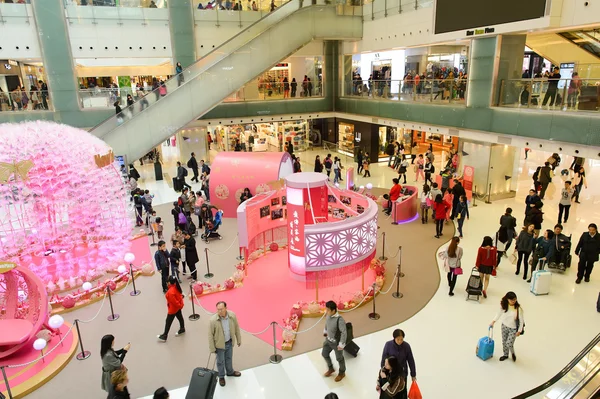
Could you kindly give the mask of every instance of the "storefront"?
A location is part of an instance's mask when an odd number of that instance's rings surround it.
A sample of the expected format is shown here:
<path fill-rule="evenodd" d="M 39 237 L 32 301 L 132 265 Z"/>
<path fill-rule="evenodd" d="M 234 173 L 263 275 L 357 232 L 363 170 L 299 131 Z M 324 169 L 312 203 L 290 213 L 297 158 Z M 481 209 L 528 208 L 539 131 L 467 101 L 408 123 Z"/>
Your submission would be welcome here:
<path fill-rule="evenodd" d="M 283 151 L 285 142 L 289 142 L 293 143 L 295 152 L 301 152 L 307 150 L 309 146 L 308 131 L 308 120 L 293 120 L 293 121 L 247 124 L 243 125 L 239 124 L 235 125 L 220 125 L 211 129 L 213 139 L 216 143 L 216 149 L 224 151 L 234 151 L 236 143 L 239 140 L 241 147 L 249 151 L 249 137 L 254 136 L 254 143 L 252 151 L 258 152 L 269 151 Z"/>
<path fill-rule="evenodd" d="M 364 122 L 349 121 L 338 119 L 337 129 L 338 135 L 338 152 L 348 156 L 355 157 L 359 149 L 364 153 L 369 152 L 370 162 L 380 162 L 388 160 L 388 156 L 385 152 L 386 147 L 390 140 L 395 141 L 398 134 L 398 128 L 394 127 L 372 124 Z"/>

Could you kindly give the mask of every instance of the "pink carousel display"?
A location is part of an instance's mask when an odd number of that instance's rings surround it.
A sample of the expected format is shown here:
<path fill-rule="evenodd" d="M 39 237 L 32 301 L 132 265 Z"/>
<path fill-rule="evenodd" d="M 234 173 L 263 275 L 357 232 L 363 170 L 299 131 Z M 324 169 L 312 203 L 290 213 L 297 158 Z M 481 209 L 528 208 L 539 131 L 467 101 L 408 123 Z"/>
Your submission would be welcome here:
<path fill-rule="evenodd" d="M 109 269 L 117 267 L 130 247 L 129 238 L 132 227 L 128 194 L 120 171 L 115 163 L 112 151 L 102 140 L 82 130 L 50 122 L 37 121 L 19 124 L 3 124 L 0 130 L 0 236 L 0 259 L 18 264 L 32 272 L 41 280 L 49 293 L 79 288 L 83 283 L 100 277 Z"/>

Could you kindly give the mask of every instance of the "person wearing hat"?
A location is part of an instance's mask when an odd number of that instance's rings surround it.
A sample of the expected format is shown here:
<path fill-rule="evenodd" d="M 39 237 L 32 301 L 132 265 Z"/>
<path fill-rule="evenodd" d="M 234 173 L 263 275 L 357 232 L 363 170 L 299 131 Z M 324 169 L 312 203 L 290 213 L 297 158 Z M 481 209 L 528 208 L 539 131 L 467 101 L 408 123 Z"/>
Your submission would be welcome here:
<path fill-rule="evenodd" d="M 588 232 L 583 233 L 575 249 L 575 254 L 579 256 L 578 270 L 577 275 L 576 283 L 580 285 L 582 278 L 586 282 L 590 282 L 590 276 L 594 266 L 594 263 L 599 260 L 600 248 L 600 237 L 597 231 L 597 225 L 593 223 L 588 226 Z"/>

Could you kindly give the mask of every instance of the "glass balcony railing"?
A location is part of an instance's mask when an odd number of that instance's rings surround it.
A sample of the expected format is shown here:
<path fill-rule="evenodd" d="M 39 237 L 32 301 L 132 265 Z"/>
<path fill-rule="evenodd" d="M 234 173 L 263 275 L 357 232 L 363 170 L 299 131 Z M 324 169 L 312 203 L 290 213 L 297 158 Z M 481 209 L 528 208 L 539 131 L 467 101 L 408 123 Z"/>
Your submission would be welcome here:
<path fill-rule="evenodd" d="M 443 104 L 458 103 L 464 103 L 467 89 L 467 79 L 450 78 L 452 79 L 431 79 L 409 80 L 357 80 L 350 82 L 345 82 L 343 95 L 368 99 L 399 101 Z"/>
<path fill-rule="evenodd" d="M 364 0 L 363 14 L 366 20 L 372 20 L 386 17 L 389 15 L 395 15 L 413 11 L 424 8 L 432 8 L 435 0 Z"/>
<path fill-rule="evenodd" d="M 276 9 L 286 2 L 288 0 L 209 0 L 211 1 L 203 0 L 194 0 L 193 5 L 195 9 L 209 11 L 228 11 L 261 12 L 261 13 L 274 11 Z"/>
<path fill-rule="evenodd" d="M 600 108 L 600 79 L 577 79 L 517 79 L 503 80 L 498 105 L 502 107 L 523 108 L 542 110 L 567 111 L 579 111 L 598 112 Z"/>
<path fill-rule="evenodd" d="M 167 8 L 167 0 L 64 0 L 66 6 L 88 6 L 111 7 L 134 8 Z"/>
<path fill-rule="evenodd" d="M 323 87 L 322 82 L 313 83 L 311 80 L 311 84 L 301 82 L 297 82 L 296 86 L 291 84 L 279 83 L 251 83 L 247 84 L 239 90 L 224 100 L 224 102 L 255 101 L 282 100 L 297 99 L 306 99 L 323 97 Z"/>
<path fill-rule="evenodd" d="M 30 6 L 26 6 L 30 4 L 30 0 L 24 1 L 26 0 L 21 1 L 13 0 L 12 1 L 0 0 L 0 25 L 11 24 L 31 24 L 33 20 L 33 17 Z"/>

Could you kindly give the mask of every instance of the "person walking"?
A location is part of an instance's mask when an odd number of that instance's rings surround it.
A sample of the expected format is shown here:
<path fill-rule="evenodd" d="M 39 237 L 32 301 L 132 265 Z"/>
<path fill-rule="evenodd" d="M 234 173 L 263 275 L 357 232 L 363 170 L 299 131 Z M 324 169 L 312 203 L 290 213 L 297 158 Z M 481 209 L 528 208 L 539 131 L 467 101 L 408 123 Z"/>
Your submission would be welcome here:
<path fill-rule="evenodd" d="M 381 367 L 383 367 L 386 359 L 392 356 L 396 358 L 399 366 L 402 371 L 402 376 L 407 383 L 408 372 L 410 368 L 411 381 L 416 382 L 417 379 L 416 374 L 416 366 L 411 346 L 404 340 L 405 334 L 403 330 L 399 329 L 395 329 L 393 332 L 393 339 L 385 343 L 382 355 Z M 407 393 L 405 389 L 399 398 L 406 399 L 407 397 Z"/>
<path fill-rule="evenodd" d="M 405 397 L 402 392 L 406 392 L 406 380 L 402 375 L 402 369 L 398 362 L 397 358 L 393 356 L 384 359 L 384 364 L 380 370 L 378 375 L 376 387 L 377 392 L 380 393 L 380 399 L 399 399 Z"/>
<path fill-rule="evenodd" d="M 439 239 L 442 235 L 443 228 L 447 210 L 449 209 L 450 205 L 443 201 L 442 194 L 437 194 L 433 203 L 432 206 L 434 210 L 436 226 L 436 233 L 435 238 Z"/>
<path fill-rule="evenodd" d="M 531 211 L 535 206 L 535 204 L 541 201 L 535 189 L 530 189 L 528 195 L 525 200 L 526 207 L 525 210 L 525 220 L 526 222 L 528 218 Z"/>
<path fill-rule="evenodd" d="M 184 243 L 185 251 L 185 260 L 190 272 L 190 276 L 193 281 L 197 281 L 197 273 L 196 264 L 199 260 L 199 258 L 194 237 L 193 238 L 188 230 L 184 232 L 185 239 Z"/>
<path fill-rule="evenodd" d="M 485 236 L 478 251 L 475 265 L 482 276 L 483 285 L 483 289 L 482 293 L 485 299 L 487 297 L 487 291 L 489 284 L 490 275 L 496 275 L 497 249 L 493 245 L 493 241 L 491 237 Z"/>
<path fill-rule="evenodd" d="M 173 240 L 172 243 L 173 246 L 169 254 L 170 261 L 171 267 L 171 276 L 176 276 L 179 282 L 181 283 L 179 267 L 181 260 L 181 243 L 177 240 Z"/>
<path fill-rule="evenodd" d="M 192 169 L 194 175 L 192 179 L 191 178 L 192 183 L 194 181 L 199 184 L 199 178 L 198 180 L 199 174 L 199 166 L 194 152 L 192 152 L 190 158 L 187 163 L 187 166 Z"/>
<path fill-rule="evenodd" d="M 552 170 L 549 163 L 549 162 L 545 162 L 544 166 L 539 170 L 538 179 L 539 182 L 541 186 L 540 195 L 539 195 L 541 200 L 543 200 L 547 189 L 550 182 L 551 184 L 552 180 L 551 174 Z"/>
<path fill-rule="evenodd" d="M 161 281 L 163 292 L 165 294 L 168 288 L 167 281 L 169 276 L 170 262 L 170 255 L 167 250 L 165 241 L 162 240 L 158 242 L 158 249 L 155 253 L 154 257 L 155 263 L 157 269 L 161 274 Z"/>
<path fill-rule="evenodd" d="M 184 187 L 191 188 L 192 188 L 192 186 L 186 183 L 185 178 L 188 174 L 188 173 L 187 169 L 182 166 L 181 162 L 177 161 L 177 178 L 179 181 L 182 188 Z"/>
<path fill-rule="evenodd" d="M 574 202 L 579 204 L 580 203 L 579 198 L 582 190 L 585 185 L 586 190 L 588 188 L 587 184 L 587 180 L 585 175 L 585 171 L 583 166 L 578 166 L 574 176 L 575 185 Z"/>
<path fill-rule="evenodd" d="M 571 181 L 565 181 L 563 189 L 561 191 L 561 197 L 559 201 L 559 207 L 558 222 L 559 224 L 563 223 L 567 223 L 571 206 L 571 202 L 573 199 L 574 190 L 571 187 Z M 564 220 L 563 217 L 563 212 L 564 214 Z"/>
<path fill-rule="evenodd" d="M 499 222 L 500 226 L 505 228 L 507 232 L 508 236 L 508 240 L 506 244 L 506 247 L 504 251 L 504 256 L 506 256 L 506 251 L 508 251 L 511 245 L 514 238 L 516 238 L 516 227 L 517 223 L 516 219 L 512 214 L 513 209 L 509 207 L 505 209 L 505 214 L 501 216 Z"/>
<path fill-rule="evenodd" d="M 496 267 L 498 267 L 501 262 L 501 259 L 508 249 L 509 238 L 509 234 L 507 228 L 502 225 L 496 234 L 495 239 L 495 245 L 497 249 L 497 260 Z"/>
<path fill-rule="evenodd" d="M 327 174 L 328 178 L 330 178 L 330 176 L 333 164 L 331 157 L 331 154 L 327 154 L 327 155 L 323 163 Z"/>
<path fill-rule="evenodd" d="M 462 195 L 459 199 L 457 206 L 456 213 L 457 225 L 458 223 L 457 229 L 459 233 L 459 237 L 463 239 L 463 225 L 465 220 L 470 218 L 466 196 Z"/>
<path fill-rule="evenodd" d="M 39 87 L 39 88 L 42 100 L 42 106 L 44 110 L 48 110 L 49 109 L 47 100 L 48 102 L 49 93 L 47 84 L 41 80 L 38 81 Z"/>
<path fill-rule="evenodd" d="M 326 322 L 324 332 L 325 340 L 323 344 L 321 355 L 325 359 L 328 369 L 324 376 L 327 377 L 331 376 L 335 371 L 330 355 L 331 351 L 335 352 L 336 359 L 339 365 L 339 370 L 338 374 L 335 378 L 335 382 L 340 382 L 345 376 L 346 366 L 343 352 L 347 342 L 347 334 L 346 323 L 342 316 L 338 313 L 336 302 L 330 300 L 326 302 L 325 308 L 326 316 Z"/>
<path fill-rule="evenodd" d="M 555 101 L 557 96 L 557 87 L 561 77 L 561 74 L 559 73 L 560 69 L 559 67 L 555 67 L 552 74 L 548 79 L 548 85 L 547 90 L 544 97 L 542 105 L 545 106 L 548 102 L 550 98 L 550 107 L 554 106 Z"/>
<path fill-rule="evenodd" d="M 291 90 L 291 96 L 292 98 L 296 97 L 297 89 L 297 83 L 295 78 L 292 78 L 292 80 L 290 84 Z"/>
<path fill-rule="evenodd" d="M 444 269 L 447 274 L 447 277 L 449 289 L 449 296 L 454 296 L 453 290 L 456 284 L 458 274 L 461 273 L 457 270 L 461 268 L 461 261 L 463 253 L 462 248 L 458 245 L 460 242 L 460 238 L 455 236 L 451 239 L 450 243 L 445 251 L 440 252 L 438 255 L 444 262 Z"/>
<path fill-rule="evenodd" d="M 184 306 L 184 296 L 179 282 L 175 276 L 171 275 L 168 280 L 168 289 L 165 295 L 167 303 L 168 312 L 165 323 L 165 328 L 162 334 L 157 336 L 158 340 L 162 342 L 166 342 L 172 324 L 174 319 L 177 318 L 180 327 L 178 331 L 175 335 L 180 336 L 185 333 L 185 325 L 183 316 L 181 311 Z"/>
<path fill-rule="evenodd" d="M 576 283 L 580 285 L 582 278 L 586 282 L 590 282 L 590 276 L 596 261 L 598 261 L 600 252 L 600 237 L 597 230 L 597 224 L 591 223 L 588 227 L 588 232 L 582 234 L 575 250 L 575 254 L 579 257 L 578 269 Z"/>
<path fill-rule="evenodd" d="M 415 168 L 415 182 L 418 182 L 420 176 L 422 177 L 425 182 L 424 167 L 424 162 L 425 162 L 422 154 L 419 154 L 416 161 Z"/>
<path fill-rule="evenodd" d="M 393 142 L 391 139 L 387 144 L 385 152 L 388 157 L 388 167 L 392 167 L 392 162 L 394 158 L 395 151 L 395 147 Z"/>
<path fill-rule="evenodd" d="M 428 185 L 424 183 L 420 197 L 421 216 L 422 224 L 426 224 L 428 221 L 428 216 L 429 210 L 431 203 L 431 198 L 430 189 Z"/>
<path fill-rule="evenodd" d="M 317 154 L 315 158 L 314 171 L 316 173 L 322 173 L 323 169 L 323 165 L 320 160 L 320 156 L 318 155 Z"/>
<path fill-rule="evenodd" d="M 370 156 L 368 152 L 365 152 L 364 158 L 363 159 L 362 168 L 364 172 L 364 176 L 362 177 L 371 177 L 370 170 Z"/>
<path fill-rule="evenodd" d="M 110 334 L 102 336 L 101 343 L 100 353 L 102 364 L 102 373 L 101 386 L 102 390 L 109 392 L 111 387 L 111 375 L 114 371 L 124 369 L 123 361 L 128 351 L 130 350 L 131 344 L 129 343 L 121 349 L 114 351 L 114 341 L 115 337 Z"/>
<path fill-rule="evenodd" d="M 517 300 L 517 296 L 514 292 L 510 291 L 500 300 L 501 308 L 489 326 L 492 330 L 497 321 L 501 322 L 503 352 L 503 356 L 498 359 L 501 361 L 507 360 L 511 352 L 513 361 L 517 359 L 514 348 L 515 339 L 522 334 L 525 323 L 523 310 Z"/>
<path fill-rule="evenodd" d="M 433 182 L 431 177 L 433 172 L 434 174 L 435 169 L 432 163 L 429 158 L 427 158 L 424 166 L 425 180 L 426 184 L 428 181 L 431 186 Z"/>
<path fill-rule="evenodd" d="M 131 397 L 128 390 L 127 385 L 129 382 L 127 369 L 120 369 L 113 372 L 110 379 L 111 385 L 109 392 L 108 399 L 130 399 Z"/>
<path fill-rule="evenodd" d="M 408 160 L 405 158 L 403 159 L 402 159 L 399 165 L 398 170 L 399 175 L 398 177 L 399 181 L 402 177 L 403 180 L 403 184 L 407 184 L 406 178 L 406 174 L 409 164 Z"/>
<path fill-rule="evenodd" d="M 515 275 L 520 275 L 521 265 L 523 263 L 524 270 L 523 279 L 527 281 L 529 255 L 530 256 L 533 250 L 535 237 L 534 234 L 534 227 L 533 223 L 528 225 L 524 226 L 522 230 L 517 238 L 516 243 L 516 249 L 518 252 L 518 258 L 517 262 Z"/>
<path fill-rule="evenodd" d="M 464 188 L 460 182 L 456 178 L 454 181 L 454 185 L 451 190 L 453 195 L 452 210 L 451 219 L 452 221 L 456 217 L 456 213 L 458 209 L 458 205 L 461 196 L 466 196 L 466 192 Z"/>
<path fill-rule="evenodd" d="M 210 318 L 208 335 L 209 347 L 210 353 L 216 353 L 219 382 L 220 386 L 226 386 L 225 376 L 232 377 L 240 377 L 241 373 L 233 369 L 233 347 L 237 344 L 238 348 L 241 344 L 241 331 L 235 313 L 227 309 L 227 304 L 223 301 L 219 301 L 216 305 L 217 312 Z"/>
<path fill-rule="evenodd" d="M 338 181 L 340 180 L 340 167 L 339 158 L 336 156 L 335 155 L 333 164 L 332 169 L 334 173 L 334 184 L 339 182 Z"/>
<path fill-rule="evenodd" d="M 362 149 L 359 149 L 357 155 L 357 173 L 360 175 L 363 169 L 363 154 Z"/>

